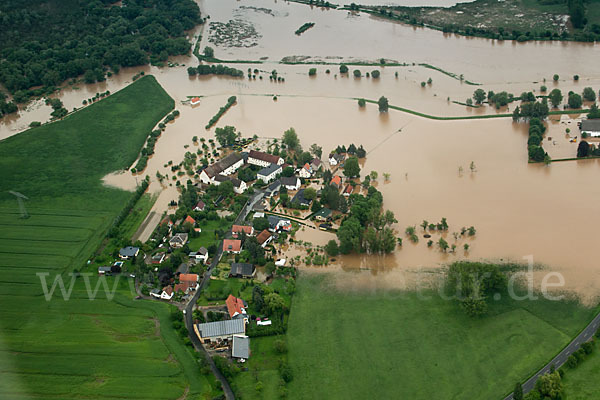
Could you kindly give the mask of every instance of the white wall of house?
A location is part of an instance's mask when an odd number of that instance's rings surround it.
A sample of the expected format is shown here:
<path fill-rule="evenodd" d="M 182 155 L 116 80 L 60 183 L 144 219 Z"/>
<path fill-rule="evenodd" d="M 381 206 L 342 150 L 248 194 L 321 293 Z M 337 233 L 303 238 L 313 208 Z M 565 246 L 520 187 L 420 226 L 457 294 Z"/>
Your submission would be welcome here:
<path fill-rule="evenodd" d="M 281 167 L 280 167 L 267 176 L 265 176 L 261 174 L 257 174 L 257 179 L 260 179 L 264 181 L 262 182 L 268 183 L 274 180 L 278 174 L 280 174 L 282 171 Z"/>
<path fill-rule="evenodd" d="M 200 179 L 202 183 L 206 184 L 210 184 L 212 183 L 212 179 L 208 176 L 204 170 L 203 170 L 200 175 Z"/>
<path fill-rule="evenodd" d="M 226 176 L 230 175 L 234 173 L 244 164 L 244 160 L 242 159 L 241 159 L 234 164 L 223 171 L 222 170 L 221 174 Z"/>
<path fill-rule="evenodd" d="M 308 169 L 307 171 L 304 167 L 302 168 L 301 168 L 299 172 L 299 176 L 303 178 L 310 178 L 312 174 L 311 173 Z"/>
<path fill-rule="evenodd" d="M 235 187 L 234 185 L 234 191 L 236 194 L 240 194 L 244 193 L 247 189 L 247 185 L 246 182 L 242 181 L 239 187 Z"/>

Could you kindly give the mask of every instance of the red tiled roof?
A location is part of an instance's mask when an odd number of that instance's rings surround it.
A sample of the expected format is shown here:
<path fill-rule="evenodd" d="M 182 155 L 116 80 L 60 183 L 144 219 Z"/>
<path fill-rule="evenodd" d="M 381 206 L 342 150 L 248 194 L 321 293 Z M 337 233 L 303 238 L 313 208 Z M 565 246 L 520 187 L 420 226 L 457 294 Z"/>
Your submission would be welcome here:
<path fill-rule="evenodd" d="M 334 184 L 338 186 L 342 185 L 341 184 L 341 177 L 337 175 L 335 175 L 332 179 L 330 183 L 331 184 L 333 185 Z"/>
<path fill-rule="evenodd" d="M 348 186 L 347 184 L 344 190 L 344 193 L 350 194 L 351 192 L 352 194 L 353 188 L 349 183 Z"/>
<path fill-rule="evenodd" d="M 238 233 L 245 232 L 247 236 L 248 235 L 251 235 L 253 232 L 253 227 L 249 226 L 241 225 L 233 225 L 232 228 L 232 233 L 236 234 Z"/>
<path fill-rule="evenodd" d="M 226 300 L 226 304 L 228 311 L 229 315 L 233 318 L 236 314 L 242 314 L 242 309 L 244 308 L 244 304 L 242 299 L 237 298 L 231 295 L 230 294 Z"/>
<path fill-rule="evenodd" d="M 173 291 L 173 289 L 170 285 L 168 286 L 167 286 L 163 288 L 163 292 L 166 292 L 169 296 L 172 295 Z"/>
<path fill-rule="evenodd" d="M 190 216 L 189 215 L 185 218 L 184 223 L 189 223 L 193 225 L 195 225 L 196 221 Z"/>
<path fill-rule="evenodd" d="M 180 282 L 190 282 L 197 283 L 199 278 L 197 274 L 180 274 L 179 276 Z"/>
<path fill-rule="evenodd" d="M 227 239 L 225 239 L 223 243 L 223 251 L 230 251 L 239 252 L 241 248 L 241 240 Z"/>
<path fill-rule="evenodd" d="M 310 167 L 308 163 L 304 163 L 306 164 L 302 167 L 308 171 L 310 171 Z"/>
<path fill-rule="evenodd" d="M 252 150 L 250 150 L 249 154 L 248 152 L 248 157 L 274 164 L 278 164 L 280 158 L 281 157 L 270 154 L 263 152 Z"/>
<path fill-rule="evenodd" d="M 174 288 L 174 292 L 177 293 L 178 291 L 185 292 L 189 287 L 190 286 L 185 283 L 178 283 L 180 284 L 176 284 Z"/>

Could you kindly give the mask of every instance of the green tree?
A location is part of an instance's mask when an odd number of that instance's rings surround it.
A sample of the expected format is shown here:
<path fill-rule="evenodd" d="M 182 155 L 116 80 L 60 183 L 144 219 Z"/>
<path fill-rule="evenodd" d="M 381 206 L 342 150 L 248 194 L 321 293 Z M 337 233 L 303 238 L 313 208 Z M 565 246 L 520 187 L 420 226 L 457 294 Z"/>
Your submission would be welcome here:
<path fill-rule="evenodd" d="M 558 400 L 562 399 L 563 390 L 563 386 L 559 372 L 557 371 L 551 373 L 547 373 L 539 377 L 536 383 L 535 387 L 538 392 L 542 395 L 553 400 Z"/>
<path fill-rule="evenodd" d="M 582 98 L 579 94 L 575 93 L 571 93 L 568 98 L 568 104 L 570 108 L 577 109 L 582 107 Z"/>
<path fill-rule="evenodd" d="M 553 81 L 557 82 L 559 80 L 559 76 L 558 74 L 554 74 L 553 77 Z"/>
<path fill-rule="evenodd" d="M 285 302 L 279 294 L 275 293 L 270 293 L 264 296 L 264 303 L 266 311 L 269 315 L 274 315 L 278 314 L 282 312 L 286 309 Z"/>
<path fill-rule="evenodd" d="M 440 237 L 440 238 L 438 241 L 438 245 L 443 252 L 446 252 L 449 247 L 448 243 L 444 238 Z"/>
<path fill-rule="evenodd" d="M 596 94 L 594 90 L 590 87 L 586 87 L 583 91 L 583 98 L 587 101 L 595 101 L 596 99 Z"/>
<path fill-rule="evenodd" d="M 486 98 L 486 94 L 484 90 L 482 89 L 478 89 L 474 91 L 473 98 L 478 105 L 482 104 L 485 100 Z"/>
<path fill-rule="evenodd" d="M 321 158 L 322 154 L 322 147 L 317 145 L 318 144 L 312 144 L 310 148 L 310 153 L 312 153 L 315 157 L 320 158 Z"/>
<path fill-rule="evenodd" d="M 589 152 L 590 147 L 588 142 L 584 140 L 581 140 L 578 146 L 577 151 L 577 157 L 579 158 L 588 157 L 590 152 L 590 150 Z"/>
<path fill-rule="evenodd" d="M 553 89 L 549 94 L 549 96 L 548 96 L 553 107 L 558 107 L 561 103 L 563 99 L 563 97 L 562 93 L 560 89 Z"/>
<path fill-rule="evenodd" d="M 386 97 L 382 96 L 381 96 L 378 101 L 379 111 L 382 112 L 387 112 L 389 107 L 388 99 Z"/>
<path fill-rule="evenodd" d="M 361 71 L 359 69 L 355 69 L 354 71 L 353 69 L 353 74 L 355 78 L 360 78 L 362 75 Z"/>
<path fill-rule="evenodd" d="M 284 133 L 282 140 L 285 145 L 290 149 L 292 150 L 299 151 L 301 150 L 300 146 L 300 142 L 297 134 L 294 128 L 292 127 L 287 130 Z"/>
<path fill-rule="evenodd" d="M 360 167 L 358 162 L 358 158 L 354 157 L 350 157 L 345 162 L 343 171 L 345 176 L 351 178 L 356 177 L 360 175 Z"/>
<path fill-rule="evenodd" d="M 204 56 L 208 58 L 213 58 L 214 56 L 214 49 L 208 46 L 206 46 L 203 51 Z"/>
<path fill-rule="evenodd" d="M 317 69 L 315 68 L 310 68 L 309 71 L 308 75 L 311 76 L 316 76 L 317 72 Z"/>
<path fill-rule="evenodd" d="M 378 70 L 373 70 L 371 73 L 372 78 L 377 79 L 380 77 L 380 71 Z"/>
<path fill-rule="evenodd" d="M 266 263 L 265 268 L 265 274 L 268 276 L 272 276 L 276 269 L 275 263 L 271 261 L 270 261 Z"/>
<path fill-rule="evenodd" d="M 215 129 L 215 135 L 217 140 L 221 146 L 230 146 L 234 144 L 238 136 L 237 132 L 235 127 L 231 126 L 226 126 L 223 128 L 219 128 L 221 127 Z"/>
<path fill-rule="evenodd" d="M 358 103 L 359 107 L 364 107 L 366 106 L 366 102 L 365 99 L 361 98 L 359 100 L 358 98 Z"/>
<path fill-rule="evenodd" d="M 325 249 L 326 252 L 329 256 L 334 257 L 338 255 L 339 253 L 339 249 L 338 245 L 336 241 L 332 239 L 326 244 Z"/>
<path fill-rule="evenodd" d="M 371 171 L 369 175 L 372 181 L 376 181 L 378 177 L 378 175 L 377 171 Z"/>
<path fill-rule="evenodd" d="M 343 74 L 348 73 L 348 68 L 345 64 L 341 64 L 339 68 L 340 73 L 342 73 Z"/>
<path fill-rule="evenodd" d="M 311 201 L 315 200 L 317 196 L 317 193 L 315 189 L 310 187 L 305 189 L 303 194 L 305 199 Z"/>
<path fill-rule="evenodd" d="M 589 112 L 587 115 L 587 118 L 590 119 L 599 119 L 600 117 L 600 110 L 596 104 L 595 103 L 591 105 Z"/>

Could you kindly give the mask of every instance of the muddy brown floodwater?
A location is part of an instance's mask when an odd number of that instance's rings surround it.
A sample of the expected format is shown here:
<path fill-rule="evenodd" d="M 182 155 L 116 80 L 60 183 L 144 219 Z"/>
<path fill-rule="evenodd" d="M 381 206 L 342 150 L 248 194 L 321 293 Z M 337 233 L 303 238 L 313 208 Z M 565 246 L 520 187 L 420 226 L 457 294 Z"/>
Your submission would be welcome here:
<path fill-rule="evenodd" d="M 170 161 L 180 163 L 186 151 L 196 151 L 191 137 L 214 138 L 214 128 L 208 131 L 203 127 L 232 94 L 239 100 L 215 126 L 234 125 L 246 136 L 257 135 L 264 138 L 280 138 L 285 129 L 294 126 L 305 148 L 316 142 L 326 153 L 340 144 L 361 144 L 369 151 L 362 172 L 379 171 L 378 188 L 383 193 L 386 208 L 393 210 L 399 222 L 395 227 L 400 235 L 408 225 L 419 225 L 423 219 L 436 223 L 445 216 L 451 226 L 445 240 L 458 246 L 455 254 L 442 254 L 435 246 L 428 248 L 421 228 L 417 228 L 420 240 L 416 245 L 405 239 L 402 247 L 389 256 L 347 256 L 338 258 L 331 270 L 352 272 L 357 282 L 400 282 L 406 276 L 439 270 L 439 265 L 458 259 L 498 259 L 521 261 L 525 255 L 564 275 L 566 286 L 589 301 L 597 295 L 600 284 L 600 269 L 593 256 L 600 215 L 593 209 L 600 196 L 600 186 L 595 184 L 600 173 L 600 160 L 554 163 L 548 166 L 527 164 L 527 128 L 507 118 L 447 121 L 432 120 L 397 111 L 381 114 L 373 103 L 360 110 L 354 98 L 376 99 L 385 94 L 392 104 L 439 116 L 464 116 L 511 112 L 510 108 L 498 111 L 488 106 L 472 110 L 447 100 L 465 101 L 477 87 L 495 91 L 506 90 L 517 95 L 526 90 L 538 90 L 544 79 L 559 72 L 562 81 L 545 86 L 581 92 L 586 85 L 600 89 L 600 75 L 597 71 L 600 55 L 596 45 L 569 43 L 514 43 L 446 36 L 441 33 L 333 10 L 327 11 L 296 4 L 266 0 L 200 0 L 203 9 L 211 15 L 210 21 L 229 21 L 232 10 L 242 5 L 272 9 L 275 16 L 243 9 L 261 36 L 256 47 L 244 48 L 216 48 L 217 57 L 253 59 L 269 57 L 264 64 L 235 64 L 236 69 L 258 68 L 263 79 L 252 80 L 217 77 L 187 77 L 186 68 L 198 62 L 191 57 L 178 57 L 177 62 L 186 66 L 167 68 L 150 67 L 126 69 L 101 84 L 69 87 L 57 94 L 69 109 L 80 106 L 83 100 L 98 92 L 119 90 L 131 82 L 132 76 L 140 70 L 153 74 L 175 101 L 180 115 L 159 139 L 145 173 L 152 178 L 151 191 L 161 193 L 152 211 L 161 215 L 178 195 L 171 173 L 164 165 Z M 317 77 L 307 77 L 308 65 L 283 65 L 272 62 L 288 55 L 340 56 L 329 60 L 386 58 L 419 63 L 426 62 L 483 84 L 475 87 L 433 70 L 418 66 L 392 67 L 359 67 L 364 72 L 381 69 L 381 79 L 340 77 L 336 66 L 317 65 Z M 545 147 L 554 158 L 574 156 L 577 147 L 564 134 L 568 126 L 576 136 L 578 116 L 551 117 Z M 0 123 L 0 139 L 15 134 L 35 120 L 46 121 L 51 110 L 34 104 L 31 109 Z M 106 177 L 105 183 L 126 189 L 134 189 L 136 176 L 117 172 Z M 334 235 L 307 229 L 298 233 L 298 238 L 321 246 Z M 476 236 L 456 241 L 451 233 L 471 224 L 477 230 Z M 292 31 L 309 20 L 318 23 L 299 38 Z M 273 68 L 286 79 L 285 83 L 271 83 L 267 76 Z M 189 96 L 202 96 L 200 105 L 193 108 L 186 103 Z M 156 182 L 156 172 L 170 176 L 165 187 Z M 433 84 L 422 89 L 420 83 L 431 76 Z M 384 182 L 383 172 L 392 174 L 389 182 Z M 574 74 L 581 75 L 578 83 L 570 79 Z M 465 243 L 471 245 L 468 253 L 462 249 Z M 206 44 L 208 34 L 203 35 L 202 45 Z M 475 172 L 468 168 L 474 162 Z"/>

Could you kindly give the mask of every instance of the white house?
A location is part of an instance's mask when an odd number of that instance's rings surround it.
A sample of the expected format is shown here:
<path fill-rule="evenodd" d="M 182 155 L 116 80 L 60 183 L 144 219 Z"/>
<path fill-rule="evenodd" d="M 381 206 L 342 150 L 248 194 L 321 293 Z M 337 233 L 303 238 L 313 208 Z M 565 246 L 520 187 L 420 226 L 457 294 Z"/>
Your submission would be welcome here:
<path fill-rule="evenodd" d="M 281 185 L 286 187 L 287 190 L 297 190 L 301 187 L 301 182 L 299 178 L 295 176 L 291 176 L 293 177 L 281 177 L 280 179 Z"/>
<path fill-rule="evenodd" d="M 214 183 L 214 178 L 220 174 L 226 176 L 230 175 L 236 172 L 244 163 L 243 156 L 239 153 L 231 153 L 231 154 L 205 168 L 200 174 L 200 179 L 202 183 L 209 184 Z"/>
<path fill-rule="evenodd" d="M 174 291 L 172 286 L 167 286 L 165 287 L 164 287 L 161 293 L 160 298 L 166 300 L 170 300 L 173 296 Z"/>
<path fill-rule="evenodd" d="M 306 163 L 298 172 L 299 176 L 302 178 L 310 178 L 312 175 L 312 169 L 308 163 Z"/>
<path fill-rule="evenodd" d="M 197 262 L 199 261 L 203 263 L 204 264 L 207 262 L 208 258 L 208 251 L 205 247 L 201 247 L 197 252 L 191 252 L 189 253 L 189 257 Z"/>
<path fill-rule="evenodd" d="M 282 169 L 281 165 L 275 164 L 270 164 L 270 165 L 260 170 L 257 174 L 257 179 L 261 179 L 263 182 L 268 183 L 275 179 L 277 175 L 281 173 Z"/>
<path fill-rule="evenodd" d="M 337 165 L 344 161 L 345 157 L 343 154 L 342 154 L 333 153 L 329 155 L 329 163 L 332 167 L 333 166 Z"/>
<path fill-rule="evenodd" d="M 251 150 L 248 154 L 248 161 L 247 159 L 248 164 L 264 167 L 267 167 L 272 164 L 280 165 L 284 164 L 283 158 L 274 155 L 259 151 Z"/>
<path fill-rule="evenodd" d="M 180 248 L 184 246 L 188 241 L 188 234 L 186 233 L 176 233 L 176 234 L 172 236 L 169 242 L 170 247 L 175 248 Z"/>

